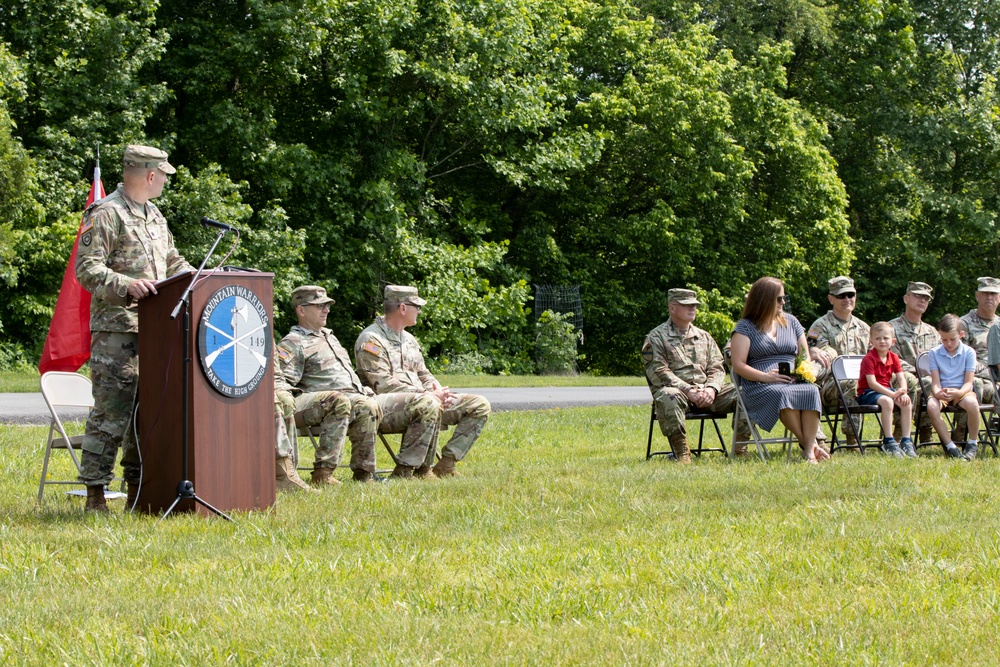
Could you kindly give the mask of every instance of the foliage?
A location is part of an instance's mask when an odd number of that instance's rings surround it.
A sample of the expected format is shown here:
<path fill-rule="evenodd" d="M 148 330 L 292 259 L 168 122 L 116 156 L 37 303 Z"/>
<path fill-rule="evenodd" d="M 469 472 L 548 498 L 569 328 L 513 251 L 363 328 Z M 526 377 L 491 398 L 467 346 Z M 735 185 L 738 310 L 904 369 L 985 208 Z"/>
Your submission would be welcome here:
<path fill-rule="evenodd" d="M 535 351 L 538 373 L 545 375 L 560 375 L 575 374 L 577 370 L 577 361 L 583 359 L 583 355 L 577 355 L 577 344 L 581 336 L 571 321 L 574 313 L 557 313 L 547 309 L 539 317 L 536 323 Z"/>
<path fill-rule="evenodd" d="M 289 326 L 287 293 L 304 281 L 326 286 L 338 303 L 329 324 L 348 340 L 375 316 L 386 282 L 413 282 L 432 298 L 418 332 L 432 358 L 488 359 L 493 374 L 530 368 L 533 337 L 524 313 L 529 284 L 580 284 L 586 337 L 585 369 L 595 373 L 637 373 L 639 340 L 666 316 L 666 290 L 685 284 L 709 298 L 699 317 L 721 344 L 739 311 L 745 287 L 764 274 L 785 279 L 803 322 L 825 311 L 825 280 L 852 272 L 863 295 L 859 313 L 869 321 L 895 316 L 907 280 L 926 280 L 937 288 L 936 306 L 960 312 L 970 305 L 975 277 L 1000 273 L 1000 169 L 996 77 L 1000 54 L 1000 15 L 997 3 L 966 0 L 776 0 L 765 3 L 674 0 L 423 0 L 336 2 L 324 0 L 11 0 L 0 7 L 0 263 L 0 314 L 5 340 L 37 355 L 98 142 L 102 143 L 106 181 L 113 184 L 123 145 L 139 141 L 160 145 L 185 168 L 161 200 L 184 252 L 197 260 L 212 238 L 190 222 L 211 214 L 239 226 L 243 238 L 230 262 L 274 271 L 278 331 Z"/>

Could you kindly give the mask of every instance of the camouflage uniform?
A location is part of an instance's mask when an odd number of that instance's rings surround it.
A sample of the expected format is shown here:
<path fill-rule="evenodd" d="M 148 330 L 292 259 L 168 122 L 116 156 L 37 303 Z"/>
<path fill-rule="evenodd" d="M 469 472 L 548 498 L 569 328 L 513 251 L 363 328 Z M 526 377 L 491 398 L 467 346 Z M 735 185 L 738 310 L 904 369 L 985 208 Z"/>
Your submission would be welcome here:
<path fill-rule="evenodd" d="M 831 310 L 814 322 L 808 330 L 807 337 L 810 348 L 814 347 L 824 351 L 832 358 L 842 355 L 866 355 L 869 346 L 870 326 L 853 315 L 847 322 L 841 321 Z M 838 406 L 840 400 L 836 382 L 832 373 L 832 363 L 828 368 L 815 363 L 820 369 L 816 377 L 824 406 Z M 845 397 L 852 405 L 856 404 L 857 379 L 843 382 L 842 387 Z M 845 421 L 841 426 L 844 434 L 851 434 L 850 428 Z M 860 420 L 855 417 L 855 424 L 860 430 Z"/>
<path fill-rule="evenodd" d="M 930 391 L 930 379 L 926 377 L 923 383 L 918 380 L 916 370 L 916 360 L 919 355 L 928 351 L 940 343 L 940 337 L 935 327 L 923 322 L 914 325 L 902 315 L 890 321 L 893 328 L 896 341 L 891 350 L 899 356 L 907 385 L 907 392 L 914 406 L 914 415 L 919 404 L 921 390 L 926 393 Z M 932 438 L 929 416 L 925 410 L 918 425 L 918 432 L 921 436 L 920 441 Z M 894 428 L 900 431 L 897 423 Z"/>
<path fill-rule="evenodd" d="M 974 350 L 977 358 L 973 389 L 980 404 L 992 404 L 995 392 L 988 365 L 988 332 L 997 319 L 987 321 L 980 317 L 976 309 L 972 309 L 961 318 L 967 336 L 963 342 Z M 963 412 L 957 414 L 952 432 L 953 440 L 958 441 L 965 441 L 967 433 L 967 415 Z"/>
<path fill-rule="evenodd" d="M 297 466 L 296 427 L 294 422 L 295 410 L 295 400 L 290 386 L 284 379 L 280 372 L 275 372 L 275 405 L 276 459 L 290 457 Z"/>
<path fill-rule="evenodd" d="M 357 339 L 354 349 L 358 373 L 364 383 L 380 395 L 417 393 L 438 402 L 430 393 L 441 387 L 426 367 L 417 338 L 404 330 L 398 333 L 389 328 L 381 316 L 375 322 L 364 330 Z M 448 408 L 441 406 L 440 423 L 444 428 L 455 425 L 455 430 L 450 440 L 442 450 L 442 457 L 449 456 L 456 461 L 462 460 L 481 433 L 491 413 L 491 406 L 485 397 L 472 394 L 458 394 L 454 403 Z M 385 421 L 379 429 L 386 433 L 397 433 L 398 426 Z M 435 452 L 432 446 L 423 465 L 432 465 Z"/>
<path fill-rule="evenodd" d="M 106 485 L 112 481 L 114 464 L 118 448 L 122 447 L 123 478 L 133 485 L 139 481 L 139 459 L 134 440 L 131 436 L 133 406 L 137 391 L 138 371 L 138 304 L 128 293 L 129 286 L 138 279 L 159 281 L 192 269 L 176 249 L 165 218 L 151 201 L 140 205 L 125 194 L 124 186 L 120 185 L 114 193 L 90 206 L 84 215 L 76 264 L 76 279 L 92 294 L 90 327 L 93 335 L 90 361 L 94 403 L 88 419 L 82 446 L 80 481 L 89 486 Z"/>
<path fill-rule="evenodd" d="M 715 412 L 734 412 L 736 404 L 735 388 L 730 384 L 724 384 L 725 372 L 722 355 L 717 344 L 710 334 L 692 324 L 685 333 L 678 330 L 672 320 L 668 320 L 648 333 L 642 347 L 642 357 L 647 381 L 655 403 L 658 422 L 664 437 L 679 434 L 686 435 L 685 415 L 693 406 L 684 393 L 691 388 L 711 387 L 716 393 L 715 401 L 708 409 Z M 750 436 L 748 424 L 742 419 L 737 426 L 736 440 L 748 441 Z"/>
<path fill-rule="evenodd" d="M 353 369 L 347 352 L 328 328 L 323 328 L 317 333 L 296 324 L 277 346 L 277 370 L 295 393 L 295 411 L 307 426 L 320 425 L 319 444 L 315 452 L 314 469 L 334 469 L 340 462 L 343 452 L 345 437 L 349 437 L 352 443 L 351 470 L 374 473 L 375 469 L 375 439 L 383 410 L 362 384 Z"/>

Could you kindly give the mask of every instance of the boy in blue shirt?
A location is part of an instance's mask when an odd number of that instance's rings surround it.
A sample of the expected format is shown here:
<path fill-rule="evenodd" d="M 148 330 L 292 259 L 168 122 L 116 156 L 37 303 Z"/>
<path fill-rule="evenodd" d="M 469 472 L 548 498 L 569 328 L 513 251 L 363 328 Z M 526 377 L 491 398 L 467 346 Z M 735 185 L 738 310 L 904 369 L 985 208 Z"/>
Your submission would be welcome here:
<path fill-rule="evenodd" d="M 977 354 L 969 347 L 961 342 L 963 327 L 960 317 L 948 313 L 939 321 L 938 330 L 942 343 L 928 352 L 932 382 L 931 391 L 927 401 L 928 414 L 949 457 L 960 458 L 970 461 L 975 458 L 978 450 L 976 438 L 979 432 L 980 422 L 979 404 L 973 389 Z M 949 430 L 944 422 L 941 412 L 945 405 L 952 405 L 962 409 L 967 413 L 969 439 L 961 452 L 952 441 Z"/>

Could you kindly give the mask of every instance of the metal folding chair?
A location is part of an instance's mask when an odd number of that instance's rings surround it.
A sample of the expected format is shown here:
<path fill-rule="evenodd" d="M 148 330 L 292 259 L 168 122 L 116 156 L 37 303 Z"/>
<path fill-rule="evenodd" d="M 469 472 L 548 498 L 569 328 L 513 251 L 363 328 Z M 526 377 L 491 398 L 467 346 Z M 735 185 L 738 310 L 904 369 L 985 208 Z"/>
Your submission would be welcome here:
<path fill-rule="evenodd" d="M 834 359 L 831 368 L 838 391 L 839 403 L 836 409 L 823 415 L 831 432 L 831 455 L 839 449 L 857 449 L 863 455 L 866 448 L 881 448 L 882 439 L 881 408 L 877 406 L 859 405 L 861 404 L 850 405 L 844 393 L 842 382 L 850 380 L 858 380 L 860 376 L 860 368 L 864 355 L 841 355 Z M 878 439 L 863 440 L 865 415 L 874 415 L 879 426 Z M 841 444 L 837 428 L 841 420 L 846 418 L 857 444 Z M 860 416 L 860 432 L 851 416 Z"/>
<path fill-rule="evenodd" d="M 91 379 L 77 373 L 52 371 L 44 374 L 40 380 L 41 393 L 50 414 L 50 427 L 45 447 L 43 466 L 37 496 L 37 503 L 42 501 L 45 485 L 73 485 L 84 486 L 79 480 L 48 480 L 50 458 L 53 450 L 64 449 L 68 452 L 78 474 L 80 470 L 80 462 L 75 451 L 81 448 L 83 435 L 68 436 L 59 413 L 60 408 L 92 408 L 94 404 Z M 106 494 L 106 498 L 117 498 L 123 495 L 117 492 Z M 84 491 L 72 491 L 71 494 L 84 495 Z M 121 477 L 114 480 L 121 482 Z"/>
<path fill-rule="evenodd" d="M 686 412 L 685 421 L 699 421 L 698 448 L 690 451 L 699 457 L 703 452 L 719 452 L 728 457 L 728 452 L 725 445 L 724 439 L 717 421 L 719 419 L 729 417 L 729 414 L 696 409 Z M 665 455 L 669 458 L 673 457 L 672 450 L 652 452 L 652 442 L 656 417 L 656 405 L 654 400 L 651 407 L 651 413 L 648 432 L 646 460 L 658 455 Z M 717 436 L 719 447 L 705 447 L 703 442 L 704 438 L 705 425 L 707 421 L 711 421 Z"/>
<path fill-rule="evenodd" d="M 988 444 L 994 455 L 998 457 L 997 434 L 991 426 L 991 417 L 995 411 L 994 404 L 979 404 L 981 423 L 979 437 L 979 442 Z M 928 353 L 926 352 L 919 355 L 916 360 L 916 367 L 918 379 L 922 380 L 931 377 L 930 361 Z M 943 407 L 942 413 L 945 417 L 950 429 L 954 426 L 954 416 L 965 411 L 952 405 Z M 915 423 L 919 424 L 923 413 L 926 409 L 927 396 L 923 390 L 924 383 L 921 381 L 921 399 L 916 414 Z M 939 445 L 945 448 L 941 440 L 924 443 L 919 443 L 916 447 Z"/>
<path fill-rule="evenodd" d="M 319 425 L 308 426 L 303 423 L 300 414 L 296 414 L 295 420 L 296 432 L 296 438 L 294 444 L 293 462 L 298 470 L 312 470 L 312 467 L 299 467 L 299 456 L 297 440 L 302 437 L 308 438 L 314 449 L 318 446 L 318 440 L 320 429 Z M 378 436 L 384 447 L 395 465 L 399 464 L 397 457 L 383 434 L 379 432 Z M 376 471 L 376 476 L 391 473 L 393 469 L 381 469 Z"/>
<path fill-rule="evenodd" d="M 755 445 L 762 461 L 767 461 L 770 457 L 765 445 L 774 444 L 782 444 L 787 458 L 792 459 L 792 444 L 798 444 L 795 436 L 790 436 L 786 427 L 783 431 L 784 435 L 779 437 L 762 438 L 756 425 L 747 412 L 742 394 L 742 389 L 741 385 L 742 379 L 734 370 L 730 370 L 731 381 L 736 389 L 737 403 L 734 419 L 734 424 L 738 423 L 741 414 L 745 417 L 751 432 L 751 441 L 736 441 L 736 427 L 733 431 L 730 452 L 730 457 L 734 456 L 737 444 L 748 444 L 752 441 Z"/>

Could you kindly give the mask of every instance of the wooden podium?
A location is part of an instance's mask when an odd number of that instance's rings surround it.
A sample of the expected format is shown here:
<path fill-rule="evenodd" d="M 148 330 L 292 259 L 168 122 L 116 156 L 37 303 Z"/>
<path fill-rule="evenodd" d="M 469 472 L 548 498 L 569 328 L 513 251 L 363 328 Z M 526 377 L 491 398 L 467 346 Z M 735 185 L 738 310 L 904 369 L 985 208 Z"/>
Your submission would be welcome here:
<path fill-rule="evenodd" d="M 186 479 L 193 483 L 198 498 L 221 511 L 264 509 L 275 502 L 275 452 L 272 273 L 221 272 L 202 277 L 191 293 L 187 406 L 188 410 L 188 469 Z M 169 317 L 194 275 L 189 271 L 156 284 L 158 293 L 139 301 L 139 350 L 140 368 L 138 429 L 142 468 L 142 482 L 136 510 L 159 514 L 167 510 L 178 496 L 178 485 L 183 479 L 183 421 L 184 311 L 173 320 Z M 251 352 L 259 363 L 254 390 L 223 388 L 230 396 L 216 389 L 219 377 L 204 365 L 204 333 L 199 348 L 199 332 L 207 329 L 228 345 L 217 345 L 215 353 L 219 366 L 238 352 L 246 357 L 247 339 L 266 345 L 267 355 Z M 233 294 L 249 294 L 258 308 L 248 314 L 260 321 L 250 339 L 236 328 L 240 315 L 245 319 L 249 310 L 245 299 L 225 317 L 202 322 L 207 306 L 235 303 Z M 183 499 L 174 510 L 211 514 L 194 500 Z"/>

